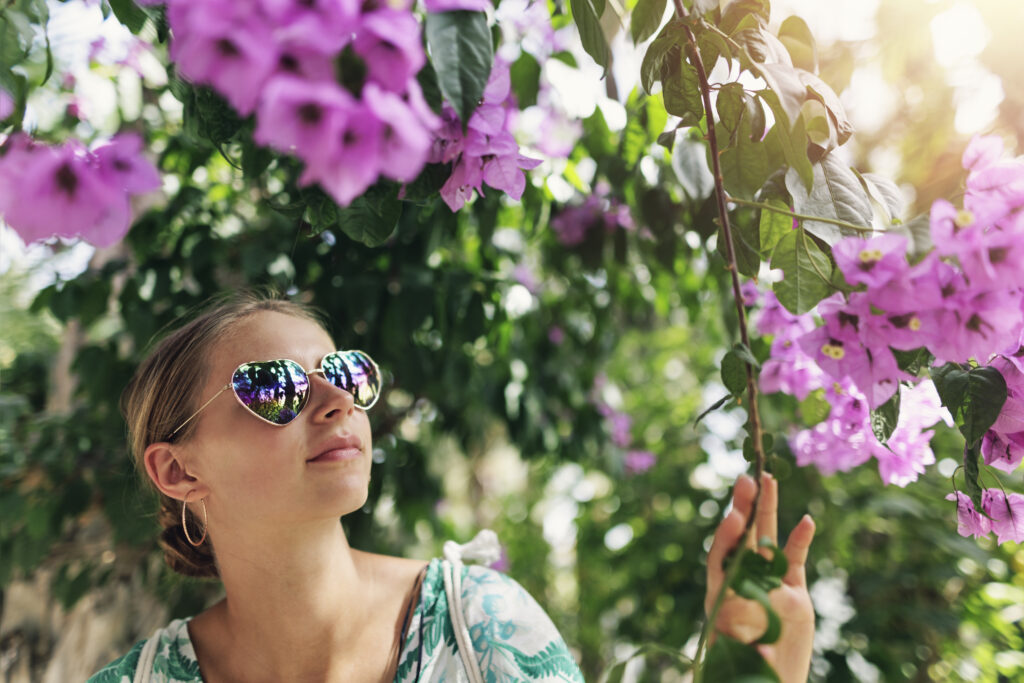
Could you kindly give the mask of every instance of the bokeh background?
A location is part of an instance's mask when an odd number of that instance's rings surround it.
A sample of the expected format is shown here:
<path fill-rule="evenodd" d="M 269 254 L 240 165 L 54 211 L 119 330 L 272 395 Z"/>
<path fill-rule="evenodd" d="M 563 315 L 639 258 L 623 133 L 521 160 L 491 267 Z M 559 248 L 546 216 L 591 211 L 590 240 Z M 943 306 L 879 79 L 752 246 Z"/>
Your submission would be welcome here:
<path fill-rule="evenodd" d="M 163 566 L 157 547 L 156 501 L 143 492 L 128 457 L 116 400 L 147 344 L 161 329 L 217 291 L 268 284 L 328 311 L 340 347 L 367 349 L 386 371 L 387 393 L 372 414 L 375 468 L 368 505 L 343 520 L 355 547 L 429 559 L 446 539 L 467 540 L 480 528 L 494 528 L 504 545 L 502 567 L 545 605 L 592 681 L 610 672 L 627 680 L 680 680 L 672 652 L 692 648 L 702 614 L 704 557 L 736 476 L 747 467 L 739 446 L 743 408 L 696 417 L 725 393 L 716 366 L 737 332 L 722 259 L 715 248 L 709 180 L 696 170 L 693 143 L 681 135 L 672 153 L 654 143 L 667 120 L 659 99 L 642 97 L 637 85 L 643 46 L 633 47 L 610 1 L 603 22 L 614 52 L 607 79 L 579 48 L 574 28 L 561 5 L 504 0 L 496 10 L 520 105 L 519 141 L 544 159 L 518 203 L 491 193 L 454 215 L 425 187 L 394 216 L 367 215 L 367 229 L 389 218 L 398 228 L 371 247 L 340 228 L 331 202 L 289 196 L 296 169 L 238 141 L 244 126 L 218 100 L 167 77 L 165 48 L 148 25 L 136 38 L 97 2 L 52 3 L 48 32 L 57 74 L 31 97 L 27 126 L 48 139 L 103 137 L 124 129 L 140 131 L 164 176 L 164 188 L 137 203 L 138 221 L 123 243 L 99 251 L 84 243 L 25 244 L 0 224 L 0 681 L 80 681 L 169 619 L 193 614 L 219 598 L 217 583 L 179 578 Z M 819 527 L 809 562 L 809 579 L 818 615 L 813 681 L 1024 680 L 1024 548 L 960 538 L 948 494 L 960 449 L 955 434 L 938 435 L 936 466 L 906 489 L 883 485 L 871 464 L 830 478 L 794 464 L 783 438 L 776 438 L 772 464 L 782 482 L 781 530 L 809 511 Z M 856 167 L 893 177 L 920 214 L 940 196 L 954 201 L 962 192 L 961 151 L 975 133 L 997 133 L 1015 150 L 1024 124 L 1024 74 L 1019 56 L 1024 5 L 1008 1 L 808 0 L 773 3 L 774 25 L 793 12 L 805 18 L 818 42 L 820 72 L 841 96 L 857 132 L 841 152 Z M 764 397 L 766 425 L 780 437 L 795 425 L 795 402 L 781 395 Z"/>

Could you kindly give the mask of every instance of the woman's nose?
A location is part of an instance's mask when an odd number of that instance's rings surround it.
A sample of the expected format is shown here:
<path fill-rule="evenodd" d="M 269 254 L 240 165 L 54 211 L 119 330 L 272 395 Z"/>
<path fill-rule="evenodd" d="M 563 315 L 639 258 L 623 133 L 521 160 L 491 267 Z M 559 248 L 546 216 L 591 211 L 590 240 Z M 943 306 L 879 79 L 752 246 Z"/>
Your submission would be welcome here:
<path fill-rule="evenodd" d="M 347 415 L 353 412 L 355 408 L 354 397 L 350 392 L 338 387 L 326 379 L 322 374 L 317 374 L 313 380 L 316 386 L 312 389 L 312 398 L 316 402 L 314 417 L 318 419 L 329 419 L 339 412 L 343 415 Z"/>

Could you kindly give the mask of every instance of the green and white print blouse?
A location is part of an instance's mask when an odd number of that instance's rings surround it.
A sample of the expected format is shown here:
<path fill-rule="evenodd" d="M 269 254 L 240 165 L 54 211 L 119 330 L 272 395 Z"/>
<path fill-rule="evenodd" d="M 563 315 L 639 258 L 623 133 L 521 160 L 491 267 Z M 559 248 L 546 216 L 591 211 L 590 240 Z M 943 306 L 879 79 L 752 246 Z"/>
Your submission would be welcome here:
<path fill-rule="evenodd" d="M 582 674 L 552 621 L 534 599 L 516 582 L 500 572 L 480 566 L 461 566 L 463 610 L 474 652 L 486 683 L 500 683 L 518 681 L 560 681 L 583 682 Z M 443 559 L 433 559 L 427 567 L 419 599 L 410 618 L 394 683 L 428 682 L 462 682 L 470 680 L 461 658 L 448 606 L 443 577 Z M 160 639 L 150 677 L 151 683 L 204 683 L 187 628 L 187 619 L 176 619 L 154 636 Z M 132 683 L 145 641 L 139 641 L 127 653 L 109 664 L 89 679 L 86 683 Z"/>

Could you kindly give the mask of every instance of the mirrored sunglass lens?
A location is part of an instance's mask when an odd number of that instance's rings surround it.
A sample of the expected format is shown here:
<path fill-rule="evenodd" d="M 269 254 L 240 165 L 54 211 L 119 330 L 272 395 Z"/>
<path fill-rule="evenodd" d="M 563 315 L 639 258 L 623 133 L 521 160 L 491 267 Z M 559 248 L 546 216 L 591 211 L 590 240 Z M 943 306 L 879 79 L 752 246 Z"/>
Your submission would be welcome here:
<path fill-rule="evenodd" d="M 291 361 L 280 360 L 248 363 L 239 367 L 233 376 L 232 383 L 235 394 L 244 405 L 255 414 L 270 422 L 280 425 L 287 424 L 295 418 L 306 402 L 309 392 L 309 383 L 307 375 L 299 365 Z"/>
<path fill-rule="evenodd" d="M 382 383 L 379 369 L 369 356 L 359 351 L 334 352 L 325 357 L 321 366 L 328 381 L 352 394 L 356 405 L 362 408 L 367 408 L 373 405 L 379 395 Z"/>

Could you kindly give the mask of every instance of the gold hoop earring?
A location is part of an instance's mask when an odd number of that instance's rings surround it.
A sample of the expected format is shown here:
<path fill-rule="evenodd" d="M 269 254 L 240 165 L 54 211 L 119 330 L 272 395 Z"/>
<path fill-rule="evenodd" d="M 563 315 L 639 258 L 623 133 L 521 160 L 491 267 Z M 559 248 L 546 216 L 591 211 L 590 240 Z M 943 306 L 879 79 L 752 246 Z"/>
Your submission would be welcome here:
<path fill-rule="evenodd" d="M 207 535 L 208 520 L 207 516 L 207 512 L 205 504 L 205 499 L 201 499 L 203 510 L 203 533 L 199 541 L 193 541 L 188 531 L 186 521 L 186 514 L 188 493 L 182 503 L 182 524 L 184 533 L 189 543 L 195 547 L 202 545 Z M 190 490 L 189 494 L 193 492 Z"/>

